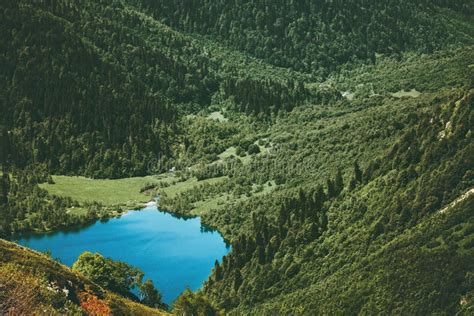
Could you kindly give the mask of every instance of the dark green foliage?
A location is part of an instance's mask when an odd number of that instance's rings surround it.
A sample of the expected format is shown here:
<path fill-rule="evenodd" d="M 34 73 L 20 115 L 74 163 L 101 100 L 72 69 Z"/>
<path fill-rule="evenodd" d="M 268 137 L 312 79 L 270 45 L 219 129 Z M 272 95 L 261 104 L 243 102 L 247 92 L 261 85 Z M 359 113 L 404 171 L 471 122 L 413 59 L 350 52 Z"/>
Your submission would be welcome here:
<path fill-rule="evenodd" d="M 230 45 L 273 64 L 319 75 L 326 75 L 340 65 L 355 59 L 376 61 L 376 53 L 396 54 L 408 50 L 431 52 L 449 43 L 462 42 L 473 38 L 462 34 L 456 35 L 458 29 L 442 18 L 442 12 L 450 11 L 459 15 L 465 14 L 464 20 L 468 20 L 473 11 L 472 2 L 465 0 L 456 2 L 436 1 L 415 1 L 399 0 L 388 2 L 359 0 L 350 2 L 326 1 L 281 1 L 273 2 L 244 0 L 239 2 L 227 1 L 201 0 L 190 3 L 177 0 L 171 1 L 134 0 L 146 7 L 165 23 L 182 30 L 208 35 L 224 40 Z"/>
<path fill-rule="evenodd" d="M 269 299 L 273 307 L 283 312 L 288 311 L 279 301 L 283 299 L 294 308 L 301 305 L 304 311 L 330 312 L 331 308 L 327 303 L 314 304 L 305 292 L 309 291 L 317 297 L 321 295 L 329 302 L 329 297 L 319 292 L 330 284 L 358 284 L 356 289 L 345 285 L 339 290 L 337 286 L 333 286 L 332 293 L 341 299 L 336 308 L 340 311 L 354 310 L 369 313 L 380 308 L 388 312 L 426 308 L 433 312 L 439 308 L 438 299 L 444 300 L 446 308 L 458 308 L 453 305 L 463 292 L 462 287 L 453 287 L 456 282 L 444 277 L 438 284 L 428 279 L 426 265 L 439 268 L 438 274 L 448 270 L 461 280 L 466 280 L 462 271 L 467 271 L 471 254 L 461 252 L 449 254 L 449 246 L 443 250 L 444 255 L 457 257 L 463 263 L 460 269 L 455 268 L 452 261 L 446 259 L 446 265 L 440 263 L 436 254 L 426 255 L 419 253 L 417 259 L 413 260 L 409 251 L 403 252 L 402 248 L 396 248 L 397 255 L 406 259 L 396 259 L 399 263 L 394 267 L 386 262 L 397 256 L 386 253 L 383 247 L 389 239 L 396 241 L 413 238 L 409 232 L 416 232 L 416 224 L 429 228 L 427 213 L 433 212 L 462 194 L 473 185 L 468 175 L 472 167 L 464 155 L 472 154 L 471 136 L 465 124 L 472 119 L 472 92 L 451 93 L 445 104 L 437 106 L 425 115 L 431 119 L 421 119 L 415 127 L 417 138 L 411 137 L 413 130 L 409 129 L 402 135 L 394 150 L 388 150 L 386 156 L 372 168 L 371 177 L 367 185 L 360 185 L 361 171 L 357 164 L 347 163 L 354 168 L 354 180 L 358 185 L 353 193 L 341 191 L 342 172 L 337 172 L 334 180 L 328 179 L 328 197 L 339 197 L 324 201 L 320 187 L 309 193 L 300 189 L 294 193 L 282 191 L 268 199 L 254 199 L 237 207 L 237 213 L 246 214 L 247 208 L 259 210 L 279 209 L 277 218 L 269 214 L 263 220 L 254 215 L 257 249 L 252 257 L 243 252 L 240 238 L 226 262 L 232 263 L 224 266 L 223 280 L 218 284 L 214 284 L 208 288 L 209 295 L 219 300 L 225 306 L 236 311 L 262 313 Z M 423 304 L 413 301 L 406 296 L 398 298 L 397 290 L 391 288 L 392 294 L 386 294 L 387 287 L 378 284 L 375 288 L 360 279 L 348 281 L 348 272 L 333 272 L 361 270 L 357 274 L 370 274 L 373 279 L 380 277 L 389 279 L 392 268 L 402 274 L 405 281 L 423 279 L 405 288 L 404 293 L 417 289 L 423 293 Z M 351 291 L 357 293 L 358 299 L 368 293 L 377 293 L 393 304 L 373 305 L 378 296 L 372 296 L 367 300 L 349 299 Z M 411 176 L 402 185 L 392 184 L 389 179 L 401 179 L 399 175 L 412 172 L 413 166 L 418 172 L 427 172 L 427 177 Z M 404 155 L 415 142 L 420 148 L 419 157 L 410 164 L 399 165 L 407 160 Z M 430 297 L 428 293 L 439 286 L 447 286 L 450 290 L 445 290 L 436 297 Z M 458 148 L 452 151 L 444 150 L 438 145 L 440 134 L 443 129 L 446 141 L 444 148 Z M 449 129 L 444 131 L 446 124 L 436 124 L 441 119 L 452 122 Z M 255 267 L 253 260 L 265 266 L 265 273 Z M 354 236 L 346 226 L 361 230 Z M 439 184 L 438 179 L 444 179 L 451 189 Z M 365 253 L 361 258 L 354 257 L 351 253 Z M 244 257 L 247 263 L 237 263 L 236 259 Z M 437 158 L 426 163 L 426 155 Z M 238 302 L 230 288 L 238 291 Z M 342 246 L 337 251 L 330 248 L 337 244 Z M 395 174 L 391 174 L 394 163 L 398 168 Z M 270 257 L 265 253 L 265 248 L 272 249 Z M 469 222 L 465 212 L 458 215 Z M 366 201 L 365 194 L 369 195 L 372 206 Z M 445 195 L 446 199 L 442 201 L 434 197 Z M 281 239 L 277 248 L 273 246 L 277 239 Z M 377 259 L 369 259 L 369 254 L 377 255 Z M 278 199 L 278 195 L 294 197 Z M 271 277 L 272 273 L 281 276 L 275 279 Z M 341 238 L 336 237 L 335 232 L 342 234 Z M 405 304 L 404 299 L 409 300 L 411 305 Z M 364 268 L 368 261 L 371 268 Z M 270 237 L 264 238 L 264 230 Z M 457 299 L 449 291 L 457 293 Z M 393 201 L 386 196 L 395 196 Z M 262 202 L 269 203 L 260 208 Z M 234 272 L 225 272 L 232 268 Z M 244 281 L 240 284 L 240 275 Z M 367 230 L 361 228 L 369 225 Z"/>
<path fill-rule="evenodd" d="M 117 18 L 121 15 L 118 8 L 114 10 L 89 2 L 82 8 L 72 4 L 59 3 L 15 1 L 2 3 L 0 10 L 0 27 L 5 35 L 0 48 L 3 57 L 0 62 L 2 116 L 0 124 L 4 124 L 11 134 L 13 162 L 20 167 L 33 163 L 45 163 L 50 171 L 60 173 L 79 173 L 94 177 L 117 177 L 125 175 L 138 175 L 147 173 L 145 160 L 161 152 L 168 153 L 168 143 L 172 139 L 163 136 L 167 129 L 172 128 L 176 116 L 167 100 L 158 94 L 159 83 L 149 84 L 150 80 L 143 80 L 137 76 L 137 70 L 153 63 L 166 67 L 173 67 L 171 61 L 155 62 L 129 44 L 140 45 L 139 38 L 132 35 L 126 27 L 126 19 L 137 18 L 131 14 L 122 18 L 123 24 L 117 29 L 119 21 L 112 22 L 100 32 L 98 17 L 113 15 Z M 108 54 L 106 50 L 117 44 L 116 48 Z M 153 48 L 145 48 L 149 53 Z"/>
<path fill-rule="evenodd" d="M 334 183 L 334 187 L 335 195 L 339 195 L 342 191 L 344 188 L 344 186 L 342 174 L 340 169 L 338 169 L 335 179 Z"/>
<path fill-rule="evenodd" d="M 174 314 L 179 315 L 195 315 L 212 316 L 221 315 L 221 312 L 209 302 L 206 296 L 202 292 L 194 293 L 189 289 L 186 289 L 176 300 L 173 304 L 173 310 Z"/>
<path fill-rule="evenodd" d="M 36 185 L 50 180 L 49 173 L 80 174 L 95 177 L 121 177 L 176 169 L 181 181 L 195 176 L 199 181 L 218 178 L 160 199 L 161 208 L 186 216 L 201 214 L 203 222 L 219 229 L 232 244 L 232 251 L 217 263 L 201 292 L 185 291 L 174 304 L 176 314 L 219 315 L 218 306 L 230 314 L 471 314 L 473 295 L 472 211 L 473 163 L 473 9 L 471 1 L 270 1 L 191 1 L 112 0 L 76 2 L 59 0 L 10 2 L 0 4 L 0 28 L 5 36 L 0 45 L 0 162 L 3 172 L 0 189 L 0 235 L 32 230 L 55 230 L 97 219 L 98 205 L 91 205 L 86 216 L 74 218 L 64 211 L 77 203 L 48 195 Z M 140 270 L 98 256 L 82 271 L 126 296 L 134 285 L 141 287 L 143 303 L 161 307 L 160 296 L 151 282 L 142 283 Z M 149 170 L 147 162 L 159 157 L 164 163 L 160 170 Z M 195 211 L 203 200 L 213 207 Z M 210 113 L 218 111 L 224 118 L 215 119 Z"/>
<path fill-rule="evenodd" d="M 6 206 L 8 203 L 8 196 L 10 188 L 10 181 L 8 173 L 3 173 L 2 171 L 2 176 L 0 180 L 1 183 L 0 188 L 0 206 Z"/>
<path fill-rule="evenodd" d="M 260 153 L 260 149 L 258 145 L 256 144 L 251 144 L 248 148 L 247 152 L 251 155 L 254 155 Z"/>
<path fill-rule="evenodd" d="M 333 180 L 329 179 L 327 179 L 327 194 L 328 198 L 334 198 L 337 194 L 337 192 Z"/>
<path fill-rule="evenodd" d="M 38 183 L 52 181 L 42 165 L 32 165 L 22 170 L 14 168 L 7 173 L 4 173 L 1 179 L 2 191 L 0 197 L 3 202 L 0 206 L 0 236 L 5 237 L 10 237 L 22 233 L 28 233 L 36 231 L 50 231 L 70 228 L 74 226 L 83 225 L 90 223 L 98 218 L 95 208 L 92 204 L 84 216 L 73 216 L 67 213 L 67 209 L 73 207 L 79 206 L 79 204 L 71 199 L 54 196 L 49 195 L 46 191 L 38 187 Z"/>
<path fill-rule="evenodd" d="M 363 179 L 362 172 L 359 165 L 357 161 L 355 162 L 354 163 L 354 178 L 357 183 L 362 183 Z"/>
<path fill-rule="evenodd" d="M 72 266 L 72 270 L 79 272 L 90 279 L 94 282 L 119 294 L 129 297 L 134 297 L 131 291 L 136 287 L 140 287 L 142 284 L 143 272 L 123 262 L 115 261 L 109 258 L 106 258 L 97 253 L 84 252 Z"/>
<path fill-rule="evenodd" d="M 437 246 L 435 230 L 446 238 L 453 238 L 453 233 L 447 228 L 454 223 L 469 223 L 473 221 L 468 214 L 473 198 L 466 193 L 474 184 L 472 180 L 472 134 L 469 129 L 472 119 L 473 90 L 466 88 L 442 92 L 427 98 L 428 106 L 419 111 L 412 112 L 413 108 L 422 109 L 420 101 L 405 99 L 403 109 L 397 108 L 403 102 L 380 99 L 372 102 L 387 102 L 388 107 L 377 107 L 377 113 L 385 112 L 390 118 L 381 118 L 373 111 L 369 116 L 359 111 L 357 115 L 343 114 L 325 122 L 327 126 L 347 115 L 350 121 L 344 121 L 320 138 L 315 146 L 303 154 L 284 144 L 297 141 L 300 149 L 316 142 L 309 141 L 320 128 L 311 129 L 313 123 L 308 119 L 306 131 L 281 139 L 283 153 L 276 153 L 268 169 L 259 161 L 260 169 L 250 167 L 238 173 L 257 180 L 260 174 L 273 175 L 286 159 L 297 160 L 302 171 L 307 171 L 317 160 L 318 155 L 310 156 L 312 152 L 319 153 L 347 135 L 351 145 L 344 156 L 342 151 L 330 151 L 333 156 L 318 169 L 319 178 L 307 178 L 308 173 L 285 169 L 286 174 L 291 173 L 292 183 L 265 196 L 255 196 L 246 201 L 226 206 L 226 221 L 219 210 L 204 216 L 205 222 L 222 228 L 224 233 L 234 237 L 233 250 L 224 260 L 222 281 L 206 285 L 206 290 L 209 296 L 231 312 L 237 314 L 253 313 L 266 314 L 276 311 L 285 314 L 298 310 L 302 313 L 323 313 L 355 311 L 363 313 L 427 310 L 434 313 L 448 310 L 454 313 L 465 307 L 458 302 L 465 300 L 468 305 L 472 287 L 458 286 L 454 284 L 467 284 L 471 252 L 452 250 L 471 246 L 470 238 L 455 237 L 459 244 L 453 248 L 447 245 L 438 253 L 426 254 L 419 248 L 411 248 L 411 243 L 433 248 Z M 440 223 L 436 212 L 462 195 L 470 198 L 468 204 L 459 205 L 455 221 Z M 314 117 L 316 109 L 293 112 L 285 123 L 281 121 L 278 130 L 292 130 L 286 124 L 293 122 L 302 131 L 305 117 Z M 405 285 L 403 295 L 396 290 L 399 279 L 393 275 L 400 275 Z M 392 146 L 369 147 L 382 137 Z M 354 180 L 350 190 L 344 190 L 344 178 L 350 176 Z M 407 127 L 387 131 L 397 120 Z M 432 275 L 448 274 L 458 281 L 443 276 L 438 283 Z M 254 251 L 247 251 L 248 241 L 255 239 Z M 368 135 L 366 140 L 356 145 L 360 133 Z M 433 236 L 414 241 L 428 231 L 433 232 Z M 359 150 L 373 152 L 361 159 Z M 357 117 L 366 121 L 360 125 L 356 124 Z M 351 128 L 359 129 L 357 134 L 351 134 Z M 454 263 L 457 259 L 462 263 L 458 268 Z M 304 177 L 305 181 L 293 181 L 299 177 Z M 418 302 L 415 293 L 422 293 Z M 320 186 L 328 183 L 324 192 Z M 419 227 L 423 227 L 423 233 L 417 233 Z M 364 161 L 362 168 L 356 161 Z M 382 121 L 383 125 L 370 125 Z M 241 238 L 242 232 L 249 237 Z M 448 212 L 455 212 L 453 207 Z"/>
<path fill-rule="evenodd" d="M 153 20 L 138 9 L 128 6 L 126 2 L 106 1 L 99 3 L 88 1 L 81 5 L 65 1 L 22 1 L 3 3 L 0 7 L 0 28 L 5 32 L 1 47 L 0 100 L 2 115 L 0 119 L 1 159 L 6 159 L 5 148 L 9 148 L 10 161 L 20 167 L 35 163 L 45 164 L 50 172 L 112 178 L 150 173 L 148 162 L 157 158 L 169 158 L 174 155 L 171 146 L 178 139 L 181 115 L 208 107 L 213 98 L 230 103 L 229 107 L 252 113 L 279 111 L 275 104 L 284 104 L 288 110 L 320 95 L 329 100 L 337 97 L 337 93 L 314 90 L 301 93 L 305 89 L 302 81 L 295 85 L 292 78 L 303 80 L 307 77 L 274 69 L 260 62 L 232 54 L 220 46 L 180 34 Z M 219 147 L 202 149 L 191 145 L 185 149 L 210 158 L 222 151 Z M 250 67 L 255 70 L 253 75 L 245 80 L 235 76 Z M 266 75 L 267 70 L 286 76 Z M 232 66 L 227 64 L 227 58 L 233 58 Z"/>
<path fill-rule="evenodd" d="M 243 282 L 241 273 L 237 265 L 233 272 L 233 287 L 234 291 L 238 291 L 242 283 Z"/>
<path fill-rule="evenodd" d="M 148 279 L 140 285 L 140 302 L 145 305 L 155 308 L 159 308 L 166 309 L 166 305 L 162 302 L 162 298 L 160 292 L 155 288 L 152 280 Z"/>
<path fill-rule="evenodd" d="M 304 83 L 300 81 L 296 84 L 291 81 L 284 83 L 276 81 L 266 80 L 265 81 L 246 78 L 226 78 L 221 87 L 224 98 L 232 98 L 237 105 L 237 110 L 243 111 L 250 114 L 277 112 L 281 110 L 286 111 L 290 111 L 296 106 L 301 105 L 308 101 L 316 103 L 327 103 L 339 99 L 340 95 L 337 91 L 329 90 L 328 91 L 322 90 L 315 91 L 305 88 Z"/>
<path fill-rule="evenodd" d="M 104 257 L 98 253 L 83 252 L 72 266 L 72 270 L 80 273 L 92 281 L 105 288 L 121 295 L 141 302 L 148 306 L 156 308 L 163 308 L 167 307 L 161 302 L 161 295 L 158 290 L 154 288 L 153 282 L 150 280 L 142 281 L 144 274 L 140 269 L 132 266 L 124 262 L 119 261 L 115 261 L 109 258 Z M 140 299 L 132 291 L 136 289 L 140 290 Z"/>
<path fill-rule="evenodd" d="M 222 269 L 218 261 L 216 259 L 214 269 L 214 275 L 215 281 L 220 281 L 222 278 Z"/>

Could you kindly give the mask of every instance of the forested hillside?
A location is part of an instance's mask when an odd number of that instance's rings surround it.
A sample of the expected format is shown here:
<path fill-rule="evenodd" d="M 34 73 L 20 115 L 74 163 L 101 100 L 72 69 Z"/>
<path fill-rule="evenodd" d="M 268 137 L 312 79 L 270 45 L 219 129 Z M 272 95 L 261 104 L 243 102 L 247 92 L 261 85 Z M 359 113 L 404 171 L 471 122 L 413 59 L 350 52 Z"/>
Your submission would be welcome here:
<path fill-rule="evenodd" d="M 213 103 L 222 106 L 223 101 L 228 100 L 231 108 L 251 113 L 268 113 L 291 109 L 306 102 L 325 103 L 338 98 L 338 92 L 306 85 L 318 78 L 271 67 L 257 59 L 262 59 L 275 65 L 319 75 L 327 74 L 337 66 L 355 59 L 375 61 L 375 53 L 399 53 L 410 50 L 428 52 L 460 42 L 471 42 L 472 26 L 464 22 L 472 9 L 470 2 L 448 5 L 404 2 L 344 5 L 326 2 L 316 6 L 303 1 L 296 4 L 267 5 L 250 2 L 235 6 L 230 2 L 196 2 L 191 5 L 185 2 L 89 1 L 80 4 L 74 1 L 59 0 L 55 1 L 20 1 L 3 3 L 0 9 L 4 39 L 1 44 L 2 90 L 2 130 L 8 131 L 11 146 L 11 161 L 20 166 L 35 163 L 46 164 L 50 172 L 82 174 L 93 177 L 117 177 L 147 174 L 145 162 L 159 155 L 169 157 L 173 156 L 171 144 L 176 141 L 178 116 L 182 113 L 203 109 Z M 206 34 L 216 34 L 216 38 L 205 39 L 181 34 L 152 19 L 146 12 L 151 12 L 164 22 L 181 30 Z M 220 38 L 257 58 L 249 57 L 215 44 L 215 40 Z M 256 21 L 244 17 L 244 11 L 256 15 Z M 399 16 L 405 17 L 395 24 L 394 19 Z"/>
<path fill-rule="evenodd" d="M 455 1 L 406 0 L 386 1 L 318 1 L 302 0 L 270 1 L 225 1 L 201 0 L 190 3 L 180 0 L 170 1 L 134 0 L 153 12 L 155 16 L 166 24 L 184 31 L 208 35 L 224 40 L 231 46 L 277 66 L 290 68 L 300 71 L 326 76 L 339 65 L 355 60 L 375 61 L 377 53 L 396 54 L 412 50 L 423 52 L 431 52 L 451 44 L 472 42 L 472 25 L 467 34 L 463 34 L 465 26 L 462 20 L 469 21 L 474 9 L 472 2 L 467 0 Z"/>
<path fill-rule="evenodd" d="M 386 58 L 376 65 L 339 74 L 327 81 L 342 89 L 354 89 L 352 100 L 342 100 L 326 106 L 310 106 L 296 109 L 256 135 L 241 132 L 240 138 L 259 145 L 258 153 L 248 151 L 249 159 L 239 163 L 231 160 L 248 159 L 237 156 L 221 162 L 222 166 L 211 165 L 193 172 L 198 178 L 227 177 L 214 185 L 202 185 L 172 196 L 163 195 L 160 205 L 181 215 L 198 214 L 211 226 L 218 227 L 233 242 L 233 251 L 216 267 L 204 290 L 209 296 L 232 314 L 264 314 L 297 312 L 303 314 L 353 311 L 363 313 L 455 313 L 472 309 L 471 263 L 474 255 L 472 245 L 473 166 L 471 157 L 474 153 L 472 137 L 473 106 L 472 49 L 467 48 L 419 57 L 408 57 L 401 62 Z M 400 92 L 418 88 L 417 93 Z M 437 281 L 429 278 L 434 273 Z"/>
<path fill-rule="evenodd" d="M 317 92 L 308 92 L 301 83 L 306 77 L 277 69 L 274 76 L 262 78 L 258 73 L 271 74 L 271 67 L 216 46 L 181 35 L 122 2 L 107 1 L 102 3 L 87 0 L 82 6 L 73 1 L 19 1 L 5 3 L 0 7 L 2 16 L 1 26 L 6 36 L 2 42 L 2 126 L 3 144 L 10 144 L 9 161 L 20 167 L 34 163 L 45 164 L 50 172 L 82 174 L 92 177 L 118 177 L 147 174 L 146 161 L 159 156 L 172 157 L 172 143 L 176 141 L 178 116 L 183 113 L 199 110 L 210 104 L 212 96 L 221 90 L 224 98 L 235 98 L 236 108 L 252 112 L 284 108 L 289 109 L 310 97 L 318 98 Z M 256 71 L 252 76 L 241 78 L 239 73 L 249 66 Z M 222 64 L 231 57 L 231 65 Z"/>
<path fill-rule="evenodd" d="M 127 31 L 123 25 L 117 35 L 124 36 L 124 42 L 106 34 L 106 27 L 101 25 L 102 33 L 93 28 L 99 23 L 92 18 L 82 26 L 80 18 L 88 13 L 85 8 L 78 7 L 74 2 L 63 1 L 50 3 L 46 2 L 13 1 L 2 4 L 1 16 L 1 27 L 5 34 L 2 44 L 2 81 L 2 127 L 8 130 L 10 149 L 10 161 L 19 166 L 35 163 L 44 163 L 50 171 L 63 173 L 78 172 L 92 176 L 118 177 L 125 174 L 146 173 L 145 168 L 141 162 L 154 152 L 166 151 L 171 137 L 161 137 L 175 124 L 174 113 L 167 99 L 145 80 L 128 71 L 127 63 L 131 63 L 136 52 L 114 55 L 98 45 L 100 40 L 107 40 L 109 45 L 116 43 L 121 50 L 127 48 Z M 138 59 L 136 64 L 146 65 L 142 60 Z M 96 11 L 105 7 L 96 6 Z M 162 80 L 171 80 L 163 75 Z M 88 6 L 94 7 L 91 1 Z"/>
<path fill-rule="evenodd" d="M 76 271 L 72 270 L 50 258 L 47 254 L 39 253 L 0 239 L 0 283 L 2 287 L 0 294 L 0 312 L 4 314 L 13 313 L 17 314 L 80 315 L 84 314 L 91 315 L 170 315 L 165 311 L 149 307 L 113 292 L 114 288 L 108 288 L 96 280 L 92 281 Z M 107 271 L 107 267 L 102 265 L 102 271 Z"/>
<path fill-rule="evenodd" d="M 472 314 L 474 310 L 474 193 L 474 135 L 474 9 L 472 1 L 417 0 L 369 1 L 263 1 L 41 0 L 35 1 L 19 0 L 0 3 L 0 167 L 0 237 L 13 238 L 17 233 L 55 231 L 118 215 L 126 204 L 80 195 L 77 185 L 97 185 L 97 180 L 77 178 L 54 187 L 59 175 L 115 179 L 136 176 L 137 196 L 149 199 L 159 195 L 159 208 L 181 216 L 200 216 L 204 224 L 218 229 L 232 245 L 232 251 L 216 264 L 201 291 L 186 291 L 175 303 L 175 314 L 219 315 L 416 314 Z M 30 281 L 44 294 L 52 280 L 62 286 L 66 279 L 74 281 L 74 293 L 89 293 L 114 313 L 156 313 L 111 293 L 42 256 L 0 241 L 0 281 L 20 277 L 20 282 L 8 282 L 14 292 Z M 34 302 L 35 311 L 45 308 L 56 313 L 79 310 L 80 296 L 71 301 L 53 296 Z M 100 256 L 87 255 L 83 261 L 113 266 L 117 266 Z M 95 271 L 77 264 L 76 268 L 101 285 Z"/>
<path fill-rule="evenodd" d="M 356 311 L 362 313 L 391 312 L 410 313 L 416 311 L 434 313 L 444 311 L 457 312 L 461 308 L 458 301 L 473 294 L 469 275 L 464 273 L 472 270 L 472 194 L 466 193 L 474 187 L 472 172 L 472 155 L 474 151 L 471 134 L 473 90 L 447 94 L 443 101 L 415 120 L 419 123 L 405 129 L 387 152 L 377 159 L 368 159 L 363 168 L 354 160 L 353 167 L 343 174 L 335 172 L 324 179 L 324 173 L 302 166 L 288 176 L 288 184 L 273 194 L 256 197 L 229 207 L 226 213 L 214 212 L 208 220 L 215 225 L 226 227 L 226 232 L 235 236 L 232 254 L 226 257 L 222 267 L 217 267 L 206 291 L 229 309 L 237 308 L 238 312 L 269 313 L 275 309 L 287 314 L 296 309 L 303 313 L 314 311 L 321 313 Z M 438 214 L 442 208 L 465 194 L 467 200 Z M 397 280 L 416 280 L 399 293 L 397 287 L 403 284 L 390 278 L 397 274 Z M 433 283 L 429 280 L 431 268 L 442 278 Z M 337 168 L 349 168 L 350 162 L 338 158 Z M 418 225 L 428 231 L 423 234 L 418 231 Z M 431 293 L 435 288 L 440 291 L 435 296 Z M 379 135 L 387 141 L 391 137 Z M 331 167 L 321 162 L 321 167 Z M 411 246 L 395 246 L 399 243 Z M 243 218 L 247 224 L 241 225 Z"/>

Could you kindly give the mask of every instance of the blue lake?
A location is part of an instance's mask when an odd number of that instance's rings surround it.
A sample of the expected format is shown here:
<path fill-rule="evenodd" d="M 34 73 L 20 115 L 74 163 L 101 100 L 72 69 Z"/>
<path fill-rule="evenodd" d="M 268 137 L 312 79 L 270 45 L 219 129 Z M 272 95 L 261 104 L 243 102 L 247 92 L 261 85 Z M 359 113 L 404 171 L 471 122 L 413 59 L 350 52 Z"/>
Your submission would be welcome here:
<path fill-rule="evenodd" d="M 41 251 L 51 251 L 52 257 L 57 258 L 63 263 L 69 266 L 73 264 L 81 253 L 85 251 L 98 252 L 107 257 L 126 262 L 141 269 L 145 274 L 145 279 L 150 278 L 163 295 L 164 302 L 170 304 L 187 287 L 196 290 L 200 288 L 209 275 L 216 259 L 221 262 L 223 256 L 227 254 L 230 250 L 219 233 L 202 226 L 199 218 L 183 219 L 177 218 L 167 213 L 158 211 L 155 206 L 149 206 L 143 210 L 130 212 L 119 218 L 111 219 L 105 222 L 98 222 L 81 230 L 42 235 L 24 238 L 17 241 L 23 245 Z"/>

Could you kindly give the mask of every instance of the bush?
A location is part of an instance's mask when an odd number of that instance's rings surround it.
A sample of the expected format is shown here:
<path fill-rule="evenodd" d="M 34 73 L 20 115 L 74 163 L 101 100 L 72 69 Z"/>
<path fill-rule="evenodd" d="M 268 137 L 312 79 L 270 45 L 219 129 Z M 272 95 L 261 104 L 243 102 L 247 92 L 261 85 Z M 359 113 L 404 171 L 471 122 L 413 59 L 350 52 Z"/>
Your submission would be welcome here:
<path fill-rule="evenodd" d="M 260 148 L 259 146 L 255 144 L 251 144 L 248 148 L 248 154 L 252 155 L 260 153 Z"/>

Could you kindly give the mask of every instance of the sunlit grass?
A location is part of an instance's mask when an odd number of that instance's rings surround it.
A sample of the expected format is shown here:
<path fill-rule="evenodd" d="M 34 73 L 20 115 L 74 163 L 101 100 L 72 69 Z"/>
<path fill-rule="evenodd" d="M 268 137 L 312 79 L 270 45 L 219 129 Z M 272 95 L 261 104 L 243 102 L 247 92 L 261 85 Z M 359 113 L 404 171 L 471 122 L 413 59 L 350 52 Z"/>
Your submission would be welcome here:
<path fill-rule="evenodd" d="M 118 179 L 108 180 L 110 179 L 91 179 L 83 177 L 69 176 L 53 176 L 54 184 L 41 184 L 40 186 L 45 189 L 51 194 L 64 197 L 69 197 L 81 203 L 90 202 L 98 202 L 106 206 L 117 205 L 124 205 L 142 203 L 147 201 L 151 198 L 144 193 L 140 193 L 140 189 L 146 185 L 152 183 L 157 183 L 160 181 L 154 176 L 138 177 Z M 79 210 L 71 210 L 71 212 L 75 212 Z"/>
<path fill-rule="evenodd" d="M 174 197 L 178 194 L 193 188 L 195 186 L 206 183 L 210 184 L 214 184 L 219 182 L 222 181 L 228 177 L 220 177 L 208 179 L 200 181 L 197 180 L 197 178 L 193 177 L 186 180 L 187 181 L 177 182 L 169 187 L 159 189 L 159 193 L 161 194 L 165 194 L 169 197 Z"/>

